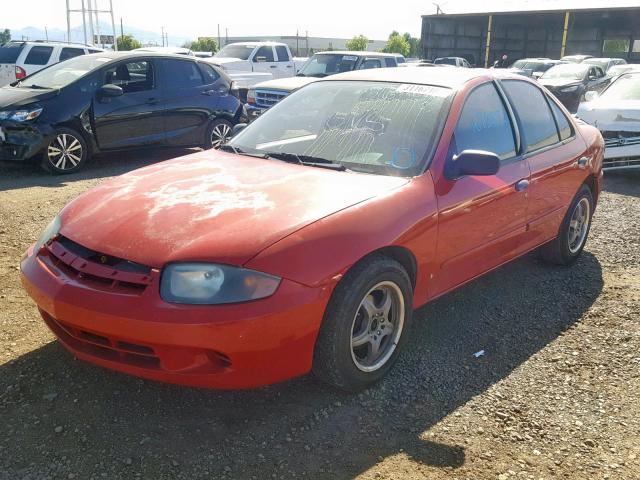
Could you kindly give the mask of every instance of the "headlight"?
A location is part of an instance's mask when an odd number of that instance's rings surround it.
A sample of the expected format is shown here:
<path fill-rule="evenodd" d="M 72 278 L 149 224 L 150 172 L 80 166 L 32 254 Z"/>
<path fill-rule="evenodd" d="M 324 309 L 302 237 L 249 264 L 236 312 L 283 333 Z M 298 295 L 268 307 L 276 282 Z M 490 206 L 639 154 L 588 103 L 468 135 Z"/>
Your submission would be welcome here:
<path fill-rule="evenodd" d="M 249 89 L 247 95 L 247 103 L 254 104 L 256 103 L 255 96 L 256 94 L 256 90 L 252 88 L 253 89 Z"/>
<path fill-rule="evenodd" d="M 578 90 L 579 86 L 577 85 L 573 86 L 572 86 L 560 89 L 560 92 L 565 93 L 569 93 Z"/>
<path fill-rule="evenodd" d="M 34 246 L 33 252 L 36 253 L 41 249 L 43 245 L 53 238 L 58 235 L 61 225 L 60 217 L 56 216 L 45 229 L 37 241 Z"/>
<path fill-rule="evenodd" d="M 0 120 L 12 120 L 17 122 L 21 122 L 33 120 L 39 117 L 43 110 L 43 108 L 32 108 L 28 109 L 24 109 L 15 111 L 0 111 Z"/>
<path fill-rule="evenodd" d="M 218 264 L 196 263 L 180 263 L 168 265 L 162 275 L 160 291 L 162 297 L 166 302 L 186 304 L 221 304 L 242 302 L 264 298 L 274 294 L 281 280 L 281 278 L 247 269 Z"/>

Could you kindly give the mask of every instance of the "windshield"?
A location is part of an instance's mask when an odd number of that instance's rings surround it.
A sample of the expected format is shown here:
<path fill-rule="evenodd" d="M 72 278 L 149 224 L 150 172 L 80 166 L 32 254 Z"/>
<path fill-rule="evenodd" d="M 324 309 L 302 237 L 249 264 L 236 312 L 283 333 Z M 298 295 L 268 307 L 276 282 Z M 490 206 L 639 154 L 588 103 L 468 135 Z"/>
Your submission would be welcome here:
<path fill-rule="evenodd" d="M 5 44 L 0 47 L 0 64 L 11 64 L 15 63 L 22 50 L 24 46 L 24 43 L 10 42 Z"/>
<path fill-rule="evenodd" d="M 589 68 L 589 65 L 579 64 L 567 64 L 565 65 L 557 65 L 550 69 L 542 75 L 541 79 L 559 79 L 580 80 L 584 79 Z"/>
<path fill-rule="evenodd" d="M 609 69 L 607 73 L 611 76 L 616 76 L 629 71 L 636 70 L 638 69 L 631 65 L 624 64 L 622 65 L 617 65 L 613 66 Z"/>
<path fill-rule="evenodd" d="M 605 59 L 586 59 L 581 63 L 586 64 L 595 65 L 601 67 L 605 72 L 607 66 L 609 62 L 609 60 Z"/>
<path fill-rule="evenodd" d="M 266 112 L 230 141 L 229 145 L 241 152 L 252 154 L 287 154 L 311 160 L 338 163 L 354 171 L 397 176 L 413 176 L 421 172 L 437 140 L 441 122 L 441 115 L 453 92 L 449 88 L 409 84 L 357 81 L 325 81 L 311 84 L 290 95 Z"/>
<path fill-rule="evenodd" d="M 231 44 L 226 46 L 214 55 L 214 57 L 221 58 L 237 58 L 243 60 L 247 60 L 255 48 L 255 45 L 235 45 Z"/>
<path fill-rule="evenodd" d="M 456 63 L 456 59 L 454 58 L 437 58 L 434 62 L 434 64 L 439 64 L 454 65 L 455 67 Z"/>
<path fill-rule="evenodd" d="M 101 54 L 93 54 L 76 57 L 53 65 L 27 77 L 18 84 L 19 87 L 35 87 L 51 89 L 55 89 L 62 88 L 82 77 L 86 74 L 112 60 L 114 58 L 104 56 Z"/>
<path fill-rule="evenodd" d="M 601 96 L 601 99 L 606 99 L 607 101 L 622 100 L 632 100 L 636 101 L 640 100 L 640 74 L 627 74 L 622 76 L 621 76 L 616 80 L 605 90 Z"/>
<path fill-rule="evenodd" d="M 513 64 L 511 68 L 523 70 L 531 70 L 534 72 L 542 72 L 547 70 L 554 65 L 544 62 L 534 61 L 518 60 Z"/>
<path fill-rule="evenodd" d="M 345 54 L 315 54 L 303 66 L 297 76 L 318 77 L 322 78 L 326 76 L 353 70 L 358 60 L 358 56 Z"/>

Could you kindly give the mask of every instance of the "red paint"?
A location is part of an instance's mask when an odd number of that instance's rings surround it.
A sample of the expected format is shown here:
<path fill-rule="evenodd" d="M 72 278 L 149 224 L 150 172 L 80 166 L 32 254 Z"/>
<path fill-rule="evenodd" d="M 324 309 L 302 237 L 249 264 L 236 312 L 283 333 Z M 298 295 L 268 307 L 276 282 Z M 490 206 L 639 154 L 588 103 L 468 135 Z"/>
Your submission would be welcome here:
<path fill-rule="evenodd" d="M 406 249 L 415 259 L 417 268 L 414 308 L 550 240 L 556 235 L 571 200 L 582 184 L 592 179 L 599 194 L 603 149 L 601 136 L 592 127 L 575 124 L 577 135 L 564 145 L 504 166 L 494 177 L 466 177 L 450 182 L 443 174 L 449 143 L 463 101 L 470 89 L 492 77 L 482 76 L 465 83 L 457 93 L 432 163 L 423 175 L 410 179 L 334 171 L 208 151 L 145 168 L 107 182 L 76 199 L 62 211 L 62 235 L 87 248 L 152 267 L 147 274 L 119 276 L 103 265 L 84 264 L 54 241 L 38 252 L 30 251 L 22 266 L 22 282 L 62 344 L 77 357 L 109 368 L 155 380 L 218 388 L 245 388 L 271 383 L 307 373 L 311 368 L 315 339 L 327 304 L 338 280 L 354 263 L 373 251 L 390 247 Z M 282 277 L 282 282 L 272 297 L 236 305 L 198 306 L 168 304 L 159 297 L 159 285 L 162 267 L 172 261 L 206 261 L 238 265 Z M 513 188 L 520 179 L 530 179 L 531 187 L 523 193 Z M 585 155 L 591 159 L 586 168 L 579 168 L 577 160 Z"/>

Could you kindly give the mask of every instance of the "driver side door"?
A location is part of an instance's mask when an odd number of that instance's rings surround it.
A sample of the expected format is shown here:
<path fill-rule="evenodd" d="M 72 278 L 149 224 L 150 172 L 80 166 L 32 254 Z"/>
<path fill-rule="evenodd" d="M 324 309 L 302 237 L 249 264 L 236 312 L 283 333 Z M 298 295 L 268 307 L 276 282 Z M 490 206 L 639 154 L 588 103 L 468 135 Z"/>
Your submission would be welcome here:
<path fill-rule="evenodd" d="M 138 58 L 111 65 L 101 71 L 101 85 L 111 84 L 122 88 L 123 95 L 116 97 L 102 97 L 97 93 L 93 104 L 95 129 L 98 146 L 102 149 L 113 149 L 158 144 L 163 143 L 165 138 L 163 118 L 164 103 L 161 91 L 157 81 L 157 69 L 156 60 L 149 58 Z"/>
<path fill-rule="evenodd" d="M 255 53 L 252 60 L 253 64 L 253 72 L 260 72 L 272 74 L 274 79 L 283 77 L 283 74 L 279 74 L 278 64 L 275 60 L 274 50 L 272 46 L 261 46 Z"/>

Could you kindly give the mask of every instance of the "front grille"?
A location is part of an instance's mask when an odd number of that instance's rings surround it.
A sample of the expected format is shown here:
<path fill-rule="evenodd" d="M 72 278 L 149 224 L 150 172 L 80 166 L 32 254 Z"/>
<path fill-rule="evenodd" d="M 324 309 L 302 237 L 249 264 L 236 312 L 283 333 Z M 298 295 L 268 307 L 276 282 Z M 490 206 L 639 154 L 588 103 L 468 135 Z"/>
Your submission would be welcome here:
<path fill-rule="evenodd" d="M 161 369 L 160 359 L 152 347 L 131 342 L 78 328 L 55 319 L 50 315 L 41 310 L 41 315 L 49 327 L 62 341 L 75 350 L 106 360 L 122 363 L 138 367 L 155 370 Z"/>
<path fill-rule="evenodd" d="M 617 131 L 603 131 L 602 134 L 604 138 L 605 142 L 605 147 L 623 147 L 636 145 L 640 145 L 640 137 L 639 132 Z"/>
<path fill-rule="evenodd" d="M 0 145 L 0 160 L 7 161 L 16 160 L 20 160 L 24 158 L 26 150 L 26 147 L 17 145 L 8 145 Z"/>
<path fill-rule="evenodd" d="M 264 108 L 268 108 L 276 104 L 288 95 L 288 92 L 279 91 L 275 90 L 266 90 L 256 89 L 255 95 L 256 105 Z"/>
<path fill-rule="evenodd" d="M 632 168 L 636 168 L 640 169 L 640 157 L 621 157 L 619 158 L 604 159 L 603 164 L 603 170 L 628 169 Z"/>
<path fill-rule="evenodd" d="M 94 251 L 76 243 L 65 237 L 59 236 L 46 244 L 45 248 L 39 253 L 41 259 L 48 262 L 67 277 L 92 288 L 98 290 L 124 294 L 133 294 L 137 295 L 143 292 L 153 281 L 153 272 L 149 267 Z"/>

